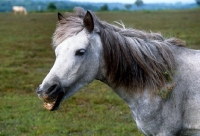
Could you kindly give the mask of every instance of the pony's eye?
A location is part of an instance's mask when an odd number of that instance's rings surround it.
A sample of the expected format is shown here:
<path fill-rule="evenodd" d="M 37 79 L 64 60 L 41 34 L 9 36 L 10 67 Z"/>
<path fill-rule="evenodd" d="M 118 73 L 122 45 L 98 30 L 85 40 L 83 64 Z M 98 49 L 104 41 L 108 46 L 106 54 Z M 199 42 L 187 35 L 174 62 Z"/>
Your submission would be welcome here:
<path fill-rule="evenodd" d="M 75 55 L 80 56 L 84 55 L 85 54 L 85 50 L 83 49 L 79 49 L 81 50 L 77 50 L 75 54 Z"/>

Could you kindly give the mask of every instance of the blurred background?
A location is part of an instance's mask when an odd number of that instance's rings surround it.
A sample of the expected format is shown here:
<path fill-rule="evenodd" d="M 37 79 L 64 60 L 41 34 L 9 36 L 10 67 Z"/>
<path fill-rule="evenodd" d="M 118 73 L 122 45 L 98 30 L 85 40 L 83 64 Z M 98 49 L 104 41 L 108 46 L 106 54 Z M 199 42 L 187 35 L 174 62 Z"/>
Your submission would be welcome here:
<path fill-rule="evenodd" d="M 71 0 L 1 0 L 0 3 L 0 12 L 11 12 L 13 6 L 24 6 L 28 12 L 42 12 L 46 11 L 63 10 L 72 10 L 75 6 L 80 6 L 86 9 L 89 9 L 93 11 L 103 11 L 107 10 L 111 11 L 130 10 L 128 11 L 139 10 L 156 10 L 185 9 L 197 8 L 198 4 L 200 4 L 200 0 L 120 0 Z"/>

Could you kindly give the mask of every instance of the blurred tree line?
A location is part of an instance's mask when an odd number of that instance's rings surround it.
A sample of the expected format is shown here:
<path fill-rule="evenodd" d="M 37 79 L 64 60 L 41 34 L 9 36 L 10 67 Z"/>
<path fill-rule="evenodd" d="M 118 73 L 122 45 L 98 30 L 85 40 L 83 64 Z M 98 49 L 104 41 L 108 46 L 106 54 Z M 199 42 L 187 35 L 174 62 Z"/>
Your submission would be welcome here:
<path fill-rule="evenodd" d="M 44 2 L 38 1 L 37 2 L 30 0 L 19 0 L 21 1 L 13 0 L 0 0 L 0 12 L 10 12 L 12 11 L 12 7 L 15 6 L 24 6 L 27 10 L 31 11 L 32 10 L 37 10 L 37 9 L 42 7 L 46 8 L 46 4 Z"/>
<path fill-rule="evenodd" d="M 196 2 L 200 7 L 200 0 L 196 0 Z"/>
<path fill-rule="evenodd" d="M 13 6 L 24 6 L 27 10 L 28 11 L 53 11 L 57 9 L 62 10 L 71 10 L 75 7 L 80 6 L 84 8 L 85 9 L 87 9 L 95 11 L 99 10 L 99 8 L 95 6 L 86 4 L 81 4 L 73 2 L 63 1 L 48 2 L 44 1 L 23 0 L 0 0 L 0 12 L 11 12 Z"/>
<path fill-rule="evenodd" d="M 144 7 L 142 6 L 146 4 L 143 3 L 143 0 L 133 0 L 133 2 L 132 4 L 128 4 L 122 5 L 119 7 L 114 7 L 108 4 L 99 4 L 74 2 L 69 1 L 65 1 L 59 0 L 61 1 L 54 0 L 56 1 L 51 0 L 45 1 L 47 0 L 0 0 L 0 12 L 11 12 L 13 6 L 24 6 L 27 10 L 28 12 L 33 11 L 43 12 L 44 11 L 63 11 L 70 11 L 76 7 L 80 6 L 81 7 L 88 10 L 96 11 L 100 11 L 119 10 L 125 10 L 123 9 L 129 10 L 133 9 L 133 6 L 136 5 L 136 7 Z M 200 7 L 200 0 L 196 0 L 196 2 Z"/>

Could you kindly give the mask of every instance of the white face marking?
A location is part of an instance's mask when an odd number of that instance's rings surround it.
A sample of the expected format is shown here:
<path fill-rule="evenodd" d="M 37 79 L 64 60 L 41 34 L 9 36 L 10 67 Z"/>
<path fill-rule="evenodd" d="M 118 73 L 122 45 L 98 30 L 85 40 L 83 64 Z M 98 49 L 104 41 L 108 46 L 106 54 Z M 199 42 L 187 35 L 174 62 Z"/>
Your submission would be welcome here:
<path fill-rule="evenodd" d="M 65 98 L 67 98 L 75 93 L 83 86 L 89 83 L 94 80 L 97 74 L 99 69 L 99 65 L 101 48 L 101 44 L 100 40 L 99 35 L 95 34 L 87 34 L 84 28 L 84 30 L 77 34 L 77 35 L 70 37 L 57 46 L 55 50 L 56 58 L 55 62 L 52 68 L 48 74 L 43 81 L 41 88 L 45 88 L 45 86 L 47 86 L 52 85 L 54 81 L 55 82 L 59 81 L 59 82 L 64 89 L 65 91 Z"/>

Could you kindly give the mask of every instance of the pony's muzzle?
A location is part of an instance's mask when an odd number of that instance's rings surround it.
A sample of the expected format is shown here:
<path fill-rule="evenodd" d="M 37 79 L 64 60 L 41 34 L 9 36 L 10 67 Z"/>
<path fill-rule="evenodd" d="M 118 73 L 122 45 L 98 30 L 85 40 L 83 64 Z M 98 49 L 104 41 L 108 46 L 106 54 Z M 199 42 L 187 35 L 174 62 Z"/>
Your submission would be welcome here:
<path fill-rule="evenodd" d="M 42 92 L 41 85 L 39 85 L 39 86 L 36 90 L 36 92 L 38 95 Z"/>
<path fill-rule="evenodd" d="M 49 110 L 54 110 L 58 108 L 61 101 L 64 95 L 64 90 L 63 92 L 61 85 L 57 82 L 55 82 L 51 85 L 47 84 L 42 86 L 42 85 L 39 86 L 36 91 L 39 97 L 44 103 L 44 107 Z"/>

